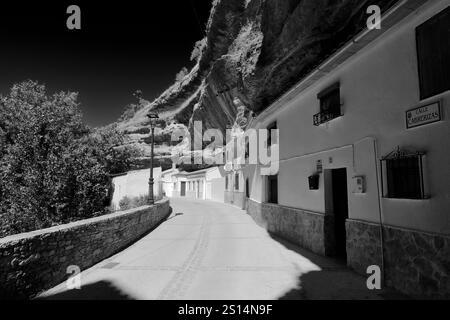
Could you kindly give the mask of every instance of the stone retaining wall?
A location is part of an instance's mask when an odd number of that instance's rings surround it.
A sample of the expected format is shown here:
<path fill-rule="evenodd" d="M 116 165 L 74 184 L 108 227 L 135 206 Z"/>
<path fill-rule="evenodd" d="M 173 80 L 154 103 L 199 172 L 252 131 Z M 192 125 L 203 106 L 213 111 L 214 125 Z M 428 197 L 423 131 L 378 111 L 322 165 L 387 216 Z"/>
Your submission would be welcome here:
<path fill-rule="evenodd" d="M 83 270 L 118 252 L 137 240 L 159 224 L 170 214 L 171 209 L 168 200 L 163 200 L 152 206 L 147 206 L 71 223 L 50 228 L 12 236 L 0 239 L 0 299 L 18 299 L 29 298 L 60 283 L 68 278 L 67 267 L 73 265 L 77 266 Z"/>
<path fill-rule="evenodd" d="M 347 261 L 347 265 L 354 269 L 357 272 L 366 275 L 367 267 L 373 265 L 382 266 L 382 261 L 380 235 L 380 228 L 379 224 L 364 222 L 355 220 L 347 219 L 346 224 L 346 241 Z"/>
<path fill-rule="evenodd" d="M 450 236 L 434 234 L 388 226 L 383 226 L 384 244 L 383 248 L 385 269 L 384 273 L 386 285 L 413 297 L 424 298 L 450 298 Z M 333 255 L 333 220 L 331 215 L 324 215 L 273 204 L 261 203 L 250 200 L 248 202 L 247 211 L 257 223 L 271 232 L 302 247 L 323 255 Z M 379 224 L 348 219 L 346 223 L 346 230 L 347 264 L 360 274 L 367 276 L 367 267 L 371 265 L 382 266 L 382 257 L 380 235 L 381 230 Z"/>
<path fill-rule="evenodd" d="M 273 204 L 263 203 L 259 203 L 249 199 L 248 202 L 247 211 L 258 224 L 266 229 L 270 232 L 294 243 L 302 247 L 323 255 L 326 253 L 325 238 L 325 229 L 327 225 L 327 216 L 320 214 Z"/>
<path fill-rule="evenodd" d="M 450 298 L 450 236 L 434 234 L 388 226 L 383 226 L 383 247 L 386 285 L 394 288 L 406 294 L 420 298 Z M 347 245 L 348 265 L 355 269 L 358 273 L 366 274 L 366 270 L 369 265 L 377 265 L 381 267 L 381 253 L 380 228 L 378 224 L 351 220 L 347 220 Z"/>

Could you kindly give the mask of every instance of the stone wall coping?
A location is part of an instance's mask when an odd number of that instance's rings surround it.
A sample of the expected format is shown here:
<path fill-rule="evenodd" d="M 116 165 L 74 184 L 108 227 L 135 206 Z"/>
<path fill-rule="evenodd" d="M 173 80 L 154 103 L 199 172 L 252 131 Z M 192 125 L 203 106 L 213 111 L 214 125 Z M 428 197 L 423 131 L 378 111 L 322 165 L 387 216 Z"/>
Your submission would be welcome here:
<path fill-rule="evenodd" d="M 364 224 L 376 227 L 379 227 L 380 225 L 380 223 L 358 219 L 347 218 L 346 221 L 351 222 Z"/>
<path fill-rule="evenodd" d="M 411 232 L 424 234 L 430 236 L 436 236 L 448 238 L 450 239 L 450 235 L 441 233 L 427 231 L 396 226 L 388 224 L 383 223 L 383 227 L 387 228 L 394 229 L 405 232 Z M 356 219 L 347 219 L 347 221 L 365 224 L 378 227 L 380 226 L 380 223 L 373 222 Z"/>
<path fill-rule="evenodd" d="M 133 215 L 136 213 L 147 210 L 152 206 L 148 205 L 121 211 L 115 212 L 108 214 L 86 219 L 76 221 L 47 228 L 43 229 L 40 229 L 24 233 L 16 234 L 5 237 L 0 240 L 0 248 L 8 245 L 13 244 L 25 239 L 29 239 L 41 236 L 45 234 L 49 234 L 61 232 L 66 231 L 72 229 L 76 229 L 82 226 L 110 220 L 129 215 Z M 170 201 L 166 198 L 156 202 L 154 206 Z"/>
<path fill-rule="evenodd" d="M 301 212 L 306 214 L 319 216 L 323 217 L 327 215 L 326 214 L 303 209 L 299 208 L 292 207 L 283 205 L 270 203 L 266 202 L 260 202 L 249 198 L 249 200 L 255 203 L 260 204 L 264 206 L 279 208 L 284 208 L 290 210 Z"/>

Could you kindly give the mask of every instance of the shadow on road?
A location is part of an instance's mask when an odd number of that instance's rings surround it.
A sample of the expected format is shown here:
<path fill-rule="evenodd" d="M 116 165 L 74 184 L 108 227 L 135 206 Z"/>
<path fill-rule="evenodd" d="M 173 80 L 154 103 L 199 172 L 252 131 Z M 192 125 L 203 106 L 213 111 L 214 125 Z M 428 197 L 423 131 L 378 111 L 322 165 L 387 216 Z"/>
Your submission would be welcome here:
<path fill-rule="evenodd" d="M 35 300 L 135 300 L 130 295 L 125 293 L 111 283 L 107 281 L 100 281 L 91 284 L 85 285 L 80 289 L 69 290 L 51 295 L 44 297 L 39 298 Z"/>
<path fill-rule="evenodd" d="M 172 215 L 166 219 L 166 221 L 170 220 L 178 216 L 180 216 L 184 214 L 185 213 L 179 212 L 177 213 L 176 213 L 173 215 Z"/>
<path fill-rule="evenodd" d="M 277 299 L 281 300 L 406 300 L 410 298 L 390 288 L 385 288 L 381 290 L 369 290 L 366 283 L 367 279 L 347 267 L 345 262 L 335 259 L 318 255 L 297 246 L 273 234 L 269 234 L 273 239 L 285 247 L 285 248 L 298 254 L 309 260 L 316 265 L 320 267 L 321 271 L 313 271 L 299 275 L 297 288 L 291 290 L 287 292 L 282 296 Z"/>

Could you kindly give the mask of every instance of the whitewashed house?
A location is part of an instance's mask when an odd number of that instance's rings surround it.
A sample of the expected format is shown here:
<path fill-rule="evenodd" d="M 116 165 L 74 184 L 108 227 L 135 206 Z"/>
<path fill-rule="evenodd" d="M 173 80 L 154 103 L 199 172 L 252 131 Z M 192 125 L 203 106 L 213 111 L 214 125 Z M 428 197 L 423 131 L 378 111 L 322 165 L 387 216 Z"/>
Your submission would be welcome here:
<path fill-rule="evenodd" d="M 187 171 L 177 172 L 172 174 L 172 186 L 173 190 L 171 194 L 172 197 L 184 197 L 193 199 L 210 200 L 224 202 L 224 189 L 225 185 L 224 170 L 219 167 L 214 167 L 192 172 L 185 172 Z"/>
<path fill-rule="evenodd" d="M 249 165 L 231 172 L 228 178 L 226 198 L 228 202 L 238 194 L 238 206 L 245 206 L 240 198 L 245 194 L 249 214 L 258 222 L 271 231 L 317 253 L 339 257 L 358 272 L 366 274 L 368 266 L 380 266 L 386 284 L 412 295 L 450 298 L 450 128 L 448 117 L 450 110 L 450 9 L 448 0 L 400 1 L 388 12 L 383 15 L 381 30 L 365 30 L 339 49 L 316 69 L 298 82 L 295 86 L 256 117 L 249 128 L 279 128 L 279 134 L 279 162 L 279 171 L 276 175 L 262 176 L 258 165 Z"/>
<path fill-rule="evenodd" d="M 173 197 L 174 195 L 174 190 L 176 189 L 177 179 L 175 175 L 179 173 L 179 169 L 177 169 L 175 165 L 171 168 L 171 169 L 163 171 L 161 175 L 161 181 L 163 193 L 168 197 Z"/>

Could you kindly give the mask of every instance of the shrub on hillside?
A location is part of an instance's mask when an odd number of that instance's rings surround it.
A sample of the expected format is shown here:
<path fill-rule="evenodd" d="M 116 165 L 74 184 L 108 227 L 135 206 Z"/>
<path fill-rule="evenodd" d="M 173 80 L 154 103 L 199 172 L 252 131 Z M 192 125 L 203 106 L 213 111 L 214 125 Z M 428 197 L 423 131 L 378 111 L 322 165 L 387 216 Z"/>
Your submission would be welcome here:
<path fill-rule="evenodd" d="M 119 210 L 127 210 L 140 207 L 145 206 L 148 204 L 148 195 L 142 195 L 135 197 L 131 198 L 127 196 L 123 197 L 119 202 Z M 154 200 L 155 202 L 161 200 L 162 196 L 160 195 L 156 196 L 155 194 Z"/>

